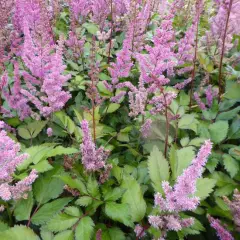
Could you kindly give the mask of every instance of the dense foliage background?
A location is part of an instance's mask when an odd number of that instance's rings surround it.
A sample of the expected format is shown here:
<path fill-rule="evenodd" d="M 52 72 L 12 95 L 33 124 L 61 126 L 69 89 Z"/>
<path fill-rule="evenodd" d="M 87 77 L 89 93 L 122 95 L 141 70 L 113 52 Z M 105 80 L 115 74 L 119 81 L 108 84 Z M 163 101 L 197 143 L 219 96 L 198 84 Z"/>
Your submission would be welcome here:
<path fill-rule="evenodd" d="M 149 0 L 0 0 L 0 240 L 74 240 L 174 239 L 240 239 L 240 168 L 240 41 L 240 0 L 188 0 L 163 1 Z"/>

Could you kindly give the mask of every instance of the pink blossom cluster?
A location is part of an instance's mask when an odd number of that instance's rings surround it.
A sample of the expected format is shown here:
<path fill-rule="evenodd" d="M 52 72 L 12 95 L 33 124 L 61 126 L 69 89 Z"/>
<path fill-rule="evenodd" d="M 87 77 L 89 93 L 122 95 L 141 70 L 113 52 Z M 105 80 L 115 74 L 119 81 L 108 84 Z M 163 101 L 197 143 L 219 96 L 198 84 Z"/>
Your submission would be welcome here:
<path fill-rule="evenodd" d="M 19 65 L 16 61 L 13 63 L 14 67 L 14 81 L 13 85 L 11 89 L 9 89 L 8 84 L 10 80 L 6 72 L 3 75 L 1 80 L 3 84 L 2 93 L 3 97 L 5 98 L 8 103 L 8 104 L 11 109 L 16 111 L 20 118 L 22 120 L 27 117 L 31 116 L 31 109 L 27 103 L 28 101 L 23 95 L 21 92 L 21 78 L 20 74 Z M 27 75 L 27 74 L 28 73 L 24 74 Z"/>
<path fill-rule="evenodd" d="M 83 135 L 83 138 L 81 146 L 80 145 L 82 157 L 82 162 L 86 171 L 92 172 L 97 171 L 105 167 L 106 163 L 106 159 L 108 158 L 109 152 L 105 151 L 103 147 L 97 148 L 95 144 L 92 139 L 88 123 L 85 119 L 81 123 L 81 127 Z"/>
<path fill-rule="evenodd" d="M 4 122 L 0 120 L 0 130 L 7 130 L 5 131 L 16 133 L 16 130 Z"/>
<path fill-rule="evenodd" d="M 13 184 L 13 175 L 18 165 L 24 161 L 28 156 L 27 154 L 19 154 L 20 150 L 20 145 L 15 143 L 11 138 L 7 136 L 7 134 L 4 130 L 0 130 L 0 148 L 1 152 L 0 157 L 0 198 L 6 201 L 13 199 L 18 199 L 26 196 L 26 192 L 30 190 L 32 184 L 38 176 L 36 170 L 32 170 L 28 177 Z"/>
<path fill-rule="evenodd" d="M 192 78 L 191 77 L 187 79 L 180 83 L 178 83 L 173 87 L 179 90 L 185 88 L 188 84 L 192 82 Z"/>
<path fill-rule="evenodd" d="M 131 82 L 127 81 L 120 83 L 116 85 L 116 88 L 128 88 L 129 90 L 128 94 L 129 98 L 129 107 L 130 109 L 129 116 L 133 117 L 137 117 L 140 114 L 145 115 L 145 110 L 148 99 L 149 90 L 145 88 L 144 83 L 141 77 L 140 76 L 138 87 L 135 87 Z M 116 98 L 118 96 L 117 94 Z"/>
<path fill-rule="evenodd" d="M 186 63 L 191 63 L 192 65 L 194 58 L 194 50 L 197 44 L 196 39 L 199 22 L 201 14 L 203 10 L 203 1 L 201 0 L 197 0 L 195 5 L 193 21 L 192 20 L 192 25 L 189 27 L 185 33 L 185 35 L 178 43 L 178 54 L 177 52 L 178 61 L 179 65 L 182 65 Z M 192 67 L 187 67 L 180 69 L 177 74 L 182 74 L 190 71 L 194 68 Z"/>
<path fill-rule="evenodd" d="M 129 76 L 131 69 L 133 65 L 132 58 L 136 57 L 136 53 L 140 52 L 143 48 L 144 39 L 145 33 L 148 23 L 150 15 L 150 4 L 148 0 L 145 5 L 143 5 L 141 10 L 137 11 L 136 10 L 132 16 L 130 14 L 130 19 L 127 25 L 126 37 L 123 42 L 123 46 L 121 50 L 117 53 L 117 58 L 115 63 L 111 63 L 111 67 L 109 69 L 110 74 L 112 78 L 112 85 L 114 86 L 118 83 L 120 78 L 125 78 Z M 133 11 L 129 5 L 129 12 Z M 134 9 L 137 7 L 133 5 Z"/>
<path fill-rule="evenodd" d="M 212 105 L 214 98 L 218 95 L 218 91 L 217 89 L 213 89 L 212 85 L 209 85 L 204 91 L 204 92 L 206 96 L 206 101 L 207 107 L 205 104 L 201 99 L 199 93 L 195 92 L 194 95 L 195 101 L 196 101 L 198 105 L 201 110 L 206 110 L 208 106 L 210 108 Z"/>
<path fill-rule="evenodd" d="M 0 71 L 2 67 L 3 69 L 4 67 L 4 62 L 7 61 L 8 57 L 6 53 L 6 46 L 7 48 L 9 44 L 10 46 L 11 37 L 10 39 L 11 26 L 9 23 L 9 19 L 12 13 L 13 8 L 14 4 L 14 0 L 10 0 L 6 1 L 4 0 L 0 0 Z"/>
<path fill-rule="evenodd" d="M 171 230 L 178 231 L 185 227 L 189 226 L 193 224 L 193 219 L 190 218 L 181 220 L 178 214 L 183 211 L 191 211 L 196 209 L 199 204 L 199 198 L 193 195 L 196 191 L 196 185 L 197 179 L 202 176 L 203 169 L 211 152 L 212 147 L 212 143 L 208 139 L 200 149 L 197 155 L 193 160 L 190 166 L 184 170 L 182 174 L 178 177 L 174 187 L 171 187 L 169 182 L 165 181 L 162 182 L 162 185 L 165 196 L 165 198 L 163 198 L 162 194 L 158 193 L 155 196 L 155 206 L 161 207 L 159 209 L 168 215 L 153 216 L 149 216 L 149 221 L 152 226 L 168 231 Z"/>
<path fill-rule="evenodd" d="M 225 38 L 225 49 L 223 50 L 225 53 L 227 52 L 234 46 L 232 42 L 234 33 L 235 34 L 239 34 L 240 32 L 240 20 L 239 22 L 240 16 L 240 5 L 239 1 L 235 0 L 221 0 L 216 2 L 216 15 L 211 18 L 210 21 L 211 27 L 210 25 L 210 30 L 206 34 L 205 40 L 209 46 L 216 44 L 218 45 L 218 53 L 222 52 L 224 38 Z M 226 30 L 226 35 L 225 33 Z"/>
<path fill-rule="evenodd" d="M 74 30 L 69 32 L 69 36 L 68 40 L 65 41 L 65 43 L 67 46 L 72 52 L 73 57 L 76 59 L 78 59 L 83 53 L 85 41 L 85 39 L 82 39 L 80 40 L 77 35 L 75 31 Z"/>
<path fill-rule="evenodd" d="M 81 22 L 82 19 L 87 17 L 89 15 L 92 21 L 99 25 L 102 31 L 104 27 L 110 25 L 107 23 L 107 19 L 110 13 L 115 25 L 116 25 L 118 20 L 127 13 L 127 11 L 130 1 L 128 0 L 123 0 L 125 1 L 119 0 L 69 0 L 69 5 L 71 13 L 77 22 Z M 111 9 L 112 7 L 112 11 L 111 13 Z"/>
<path fill-rule="evenodd" d="M 91 11 L 91 7 L 92 1 L 86 0 L 70 0 L 69 3 L 70 9 L 74 16 L 76 20 L 79 20 L 79 17 L 82 16 L 86 17 L 89 13 Z"/>
<path fill-rule="evenodd" d="M 170 214 L 171 215 L 153 216 L 149 216 L 149 223 L 155 228 L 160 229 L 165 233 L 168 231 L 179 231 L 190 226 L 194 224 L 194 220 L 193 218 L 189 218 L 181 219 L 178 215 Z"/>
<path fill-rule="evenodd" d="M 149 103 L 153 105 L 153 107 L 150 111 L 150 113 L 154 115 L 164 111 L 165 110 L 167 106 L 169 106 L 172 102 L 177 96 L 178 95 L 174 92 L 170 91 L 166 92 L 161 92 L 163 93 L 159 96 L 156 96 L 152 98 L 149 102 Z"/>
<path fill-rule="evenodd" d="M 236 227 L 236 229 L 239 233 L 240 231 L 240 194 L 239 190 L 235 189 L 234 192 L 233 198 L 234 199 L 230 200 L 226 197 L 224 197 L 224 201 L 227 203 L 231 210 L 233 216 L 233 220 Z"/>
<path fill-rule="evenodd" d="M 143 137 L 143 138 L 147 138 L 149 136 L 152 124 L 152 120 L 151 119 L 147 119 L 143 125 L 141 127 L 140 131 Z"/>
<path fill-rule="evenodd" d="M 213 217 L 209 216 L 208 215 L 208 219 L 210 223 L 211 227 L 215 229 L 218 237 L 219 237 L 220 240 L 234 240 L 234 239 L 230 233 L 223 227 L 218 219 L 214 219 Z"/>
<path fill-rule="evenodd" d="M 144 228 L 140 225 L 139 224 L 135 226 L 134 231 L 138 239 L 139 239 L 145 236 L 146 234 Z"/>

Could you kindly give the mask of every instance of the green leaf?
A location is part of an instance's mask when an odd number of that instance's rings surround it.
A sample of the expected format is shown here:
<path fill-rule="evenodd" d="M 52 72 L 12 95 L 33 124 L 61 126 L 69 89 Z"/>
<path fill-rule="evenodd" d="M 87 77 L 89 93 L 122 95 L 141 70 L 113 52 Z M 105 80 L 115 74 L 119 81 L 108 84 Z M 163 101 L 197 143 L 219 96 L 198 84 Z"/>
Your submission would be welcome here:
<path fill-rule="evenodd" d="M 162 187 L 161 184 L 163 180 L 167 181 L 169 178 L 169 167 L 168 163 L 161 152 L 160 152 L 156 146 L 155 145 L 149 157 L 148 158 L 148 169 L 151 181 L 155 190 L 155 191 L 160 192 L 162 191 Z"/>
<path fill-rule="evenodd" d="M 184 114 L 182 118 L 179 120 L 179 124 L 178 125 L 179 129 L 186 129 L 194 131 L 196 134 L 197 130 L 197 127 L 199 122 L 194 118 L 196 117 L 192 114 Z"/>
<path fill-rule="evenodd" d="M 240 147 L 233 147 L 235 148 L 232 148 L 229 150 L 229 154 L 237 160 L 240 160 Z"/>
<path fill-rule="evenodd" d="M 133 225 L 131 221 L 130 206 L 127 204 L 120 204 L 113 202 L 107 202 L 105 206 L 105 212 L 108 217 L 115 221 L 121 222 L 122 223 L 127 226 L 131 226 Z"/>
<path fill-rule="evenodd" d="M 63 191 L 64 183 L 60 180 L 58 178 L 54 178 L 54 176 L 59 174 L 62 172 L 62 168 L 60 167 L 55 167 L 54 169 L 42 175 L 37 179 L 33 185 L 33 190 L 35 198 L 39 203 L 43 204 L 47 202 L 52 199 L 57 198 Z"/>
<path fill-rule="evenodd" d="M 142 191 L 139 184 L 134 178 L 130 177 L 125 177 L 122 183 L 121 188 L 126 189 L 126 192 L 123 194 L 122 199 L 122 203 L 126 203 L 129 204 L 131 211 L 132 221 L 135 222 L 141 221 L 144 217 L 146 212 L 146 203 L 143 197 Z"/>
<path fill-rule="evenodd" d="M 230 175 L 232 179 L 238 172 L 239 170 L 239 163 L 233 158 L 229 155 L 228 154 L 224 154 L 223 157 L 223 163 L 225 168 Z"/>
<path fill-rule="evenodd" d="M 50 231 L 57 232 L 63 231 L 68 229 L 72 227 L 78 220 L 79 219 L 78 217 L 70 216 L 64 213 L 61 213 L 55 216 L 48 222 L 47 227 Z"/>
<path fill-rule="evenodd" d="M 30 192 L 28 193 L 28 197 L 29 198 L 25 199 L 18 200 L 14 209 L 14 214 L 15 218 L 19 221 L 28 220 L 30 216 L 32 210 L 33 204 L 33 196 L 32 192 Z"/>
<path fill-rule="evenodd" d="M 180 141 L 181 146 L 184 147 L 188 145 L 190 140 L 189 141 L 189 137 L 184 137 L 186 138 L 182 138 Z"/>
<path fill-rule="evenodd" d="M 225 98 L 230 99 L 234 99 L 239 100 L 240 98 L 240 84 L 236 82 L 232 81 L 228 81 L 230 80 L 226 81 L 226 92 L 224 96 Z"/>
<path fill-rule="evenodd" d="M 0 222 L 0 232 L 4 231 L 10 228 L 7 223 L 5 223 L 1 221 Z"/>
<path fill-rule="evenodd" d="M 111 77 L 102 72 L 99 74 L 99 79 L 102 80 L 102 81 L 107 80 L 111 81 Z"/>
<path fill-rule="evenodd" d="M 228 122 L 224 121 L 219 121 L 214 123 L 209 126 L 209 130 L 211 138 L 212 141 L 216 144 L 220 143 L 221 142 L 227 137 L 228 129 L 229 127 Z"/>
<path fill-rule="evenodd" d="M 188 126 L 192 124 L 194 120 L 194 115 L 189 114 L 185 114 L 180 120 L 178 125 L 180 129 L 188 129 Z"/>
<path fill-rule="evenodd" d="M 217 166 L 219 162 L 219 159 L 214 157 L 209 157 L 208 162 L 207 160 L 206 168 L 212 173 L 213 173 Z"/>
<path fill-rule="evenodd" d="M 77 217 L 81 217 L 80 216 L 82 213 L 78 207 L 74 206 L 68 206 L 70 207 L 66 207 L 64 211 L 65 213 L 71 216 Z"/>
<path fill-rule="evenodd" d="M 120 198 L 121 198 L 125 191 L 126 190 L 119 187 L 115 188 L 113 190 L 111 189 L 105 194 L 104 199 L 106 201 L 116 201 Z"/>
<path fill-rule="evenodd" d="M 126 239 L 123 232 L 118 228 L 116 227 L 112 227 L 114 228 L 107 228 L 102 231 L 102 240 L 124 240 Z"/>
<path fill-rule="evenodd" d="M 169 153 L 169 160 L 172 174 L 172 178 L 175 179 L 176 179 L 177 175 L 177 167 L 178 163 L 177 154 L 177 149 L 176 145 L 172 145 L 172 146 Z"/>
<path fill-rule="evenodd" d="M 32 223 L 36 225 L 39 225 L 45 223 L 51 219 L 52 217 L 53 216 L 62 210 L 72 199 L 73 198 L 62 198 L 55 200 L 42 206 L 32 218 Z"/>
<path fill-rule="evenodd" d="M 67 114 L 63 111 L 58 111 L 60 112 L 55 112 L 54 115 L 57 119 L 55 121 L 61 125 L 62 125 L 63 129 L 69 133 L 70 134 L 71 134 L 75 133 L 76 129 L 76 125 L 75 124 L 69 116 L 67 116 Z"/>
<path fill-rule="evenodd" d="M 58 155 L 68 155 L 76 153 L 80 152 L 79 151 L 79 149 L 73 148 L 67 148 L 60 146 L 58 146 L 48 152 L 46 156 L 49 157 L 54 157 Z"/>
<path fill-rule="evenodd" d="M 74 235 L 73 231 L 69 230 L 62 232 L 57 234 L 53 239 L 54 240 L 74 240 Z"/>
<path fill-rule="evenodd" d="M 223 210 L 226 211 L 230 211 L 230 209 L 228 205 L 222 198 L 216 197 L 215 200 L 216 204 Z"/>
<path fill-rule="evenodd" d="M 36 171 L 39 173 L 41 173 L 46 172 L 54 168 L 53 167 L 53 166 L 49 164 L 50 163 L 46 160 L 44 160 L 42 161 L 37 164 L 30 167 L 32 169 L 38 170 Z"/>
<path fill-rule="evenodd" d="M 26 139 L 26 140 L 35 138 L 42 130 L 46 125 L 47 123 L 47 121 L 35 121 L 31 123 L 30 123 L 27 125 L 18 127 L 18 133 L 22 138 Z"/>
<path fill-rule="evenodd" d="M 92 219 L 89 217 L 87 216 L 82 218 L 76 228 L 75 235 L 75 239 L 78 240 L 90 240 L 93 234 L 94 228 L 94 223 Z"/>
<path fill-rule="evenodd" d="M 79 190 L 81 194 L 88 194 L 87 189 L 83 181 L 78 178 L 73 179 L 69 174 L 66 174 L 62 175 L 56 177 L 62 180 L 62 181 L 70 187 L 74 189 L 75 189 Z"/>
<path fill-rule="evenodd" d="M 96 34 L 99 29 L 97 25 L 93 23 L 84 23 L 82 26 L 87 29 L 88 32 L 94 35 L 96 35 Z"/>
<path fill-rule="evenodd" d="M 99 92 L 107 96 L 111 96 L 112 94 L 105 86 L 103 82 L 99 82 L 97 85 Z"/>
<path fill-rule="evenodd" d="M 226 186 L 227 184 L 236 185 L 235 181 L 230 178 L 229 176 L 224 173 L 219 171 L 215 171 L 215 173 L 214 171 L 212 175 L 211 173 L 211 178 L 215 179 L 217 180 L 217 184 L 216 185 L 220 187 Z"/>
<path fill-rule="evenodd" d="M 29 156 L 28 159 L 27 159 L 22 163 L 18 166 L 18 170 L 23 171 L 21 170 L 27 169 L 28 166 L 32 163 L 36 164 L 42 160 L 46 160 L 47 158 L 46 156 L 49 151 L 53 149 L 56 145 L 57 144 L 51 143 L 47 143 L 38 146 L 34 146 L 27 149 L 25 149 L 25 154 L 26 152 Z"/>
<path fill-rule="evenodd" d="M 87 186 L 87 190 L 90 195 L 90 196 L 94 197 L 98 197 L 100 196 L 99 187 L 98 183 L 95 178 L 91 177 L 88 178 Z"/>
<path fill-rule="evenodd" d="M 188 106 L 190 102 L 190 96 L 183 91 L 182 90 L 179 94 L 180 100 L 180 105 L 183 106 Z"/>
<path fill-rule="evenodd" d="M 122 132 L 118 133 L 117 138 L 118 141 L 123 142 L 129 142 L 130 141 L 129 136 L 129 134 L 127 133 L 120 133 Z"/>
<path fill-rule="evenodd" d="M 234 190 L 236 187 L 237 186 L 232 184 L 228 184 L 215 190 L 214 195 L 218 197 L 227 196 L 231 195 Z"/>
<path fill-rule="evenodd" d="M 228 135 L 228 139 L 239 139 L 240 137 L 240 119 L 237 117 L 232 123 L 229 129 Z"/>
<path fill-rule="evenodd" d="M 203 144 L 206 139 L 204 138 L 195 138 L 193 139 L 189 142 L 190 147 L 191 146 L 194 146 L 199 147 Z"/>
<path fill-rule="evenodd" d="M 186 169 L 191 163 L 195 156 L 194 149 L 193 147 L 186 147 L 179 150 L 177 150 L 177 170 L 176 175 L 177 177 L 181 175 L 182 174 L 184 169 Z"/>
<path fill-rule="evenodd" d="M 216 180 L 214 179 L 205 178 L 201 178 L 197 180 L 197 190 L 195 194 L 194 195 L 198 197 L 202 200 L 206 199 L 210 194 L 213 190 L 214 186 L 215 188 Z"/>
<path fill-rule="evenodd" d="M 54 235 L 53 234 L 53 233 L 46 229 L 46 226 L 43 226 L 41 229 L 40 236 L 41 234 L 41 239 L 44 240 L 53 240 Z"/>
<path fill-rule="evenodd" d="M 82 196 L 84 197 L 80 197 L 75 203 L 76 205 L 85 206 L 83 207 L 89 206 L 92 202 L 93 201 L 92 197 L 86 196 Z"/>
<path fill-rule="evenodd" d="M 240 106 L 238 107 L 233 109 L 233 110 L 225 112 L 219 114 L 216 120 L 218 121 L 221 120 L 225 120 L 227 121 L 233 119 L 237 114 L 240 110 Z"/>
<path fill-rule="evenodd" d="M 0 239 L 3 240 L 40 240 L 40 238 L 29 228 L 25 226 L 19 225 L 21 226 L 14 226 L 14 227 L 2 232 L 0 232 Z"/>
<path fill-rule="evenodd" d="M 224 111 L 228 110 L 236 104 L 238 100 L 230 100 L 226 99 L 220 103 L 219 109 L 220 111 Z"/>
<path fill-rule="evenodd" d="M 120 104 L 116 103 L 113 103 L 109 104 L 109 106 L 107 106 L 103 113 L 105 114 L 108 113 L 106 114 L 113 113 L 119 109 L 120 108 Z"/>

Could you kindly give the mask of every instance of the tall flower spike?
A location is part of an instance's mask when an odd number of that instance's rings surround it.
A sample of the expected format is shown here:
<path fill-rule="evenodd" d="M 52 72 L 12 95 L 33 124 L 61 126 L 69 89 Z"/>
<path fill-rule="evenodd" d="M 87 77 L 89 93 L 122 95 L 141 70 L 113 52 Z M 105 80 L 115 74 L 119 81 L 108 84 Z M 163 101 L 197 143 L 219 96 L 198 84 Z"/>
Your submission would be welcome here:
<path fill-rule="evenodd" d="M 160 206 L 163 211 L 177 212 L 196 209 L 199 203 L 199 198 L 195 197 L 191 197 L 196 191 L 196 185 L 197 179 L 201 177 L 203 171 L 203 167 L 206 165 L 207 159 L 211 152 L 212 147 L 212 143 L 208 139 L 204 144 L 199 151 L 195 159 L 193 159 L 192 164 L 186 169 L 184 171 L 182 175 L 178 177 L 176 183 L 173 188 L 170 186 L 169 182 L 163 182 L 162 184 L 166 199 L 161 196 L 161 194 L 157 194 L 155 200 L 155 204 Z"/>
<path fill-rule="evenodd" d="M 198 93 L 196 91 L 194 94 L 194 97 L 198 105 L 201 110 L 206 110 L 206 107 L 204 103 L 202 102 L 200 97 Z"/>
<path fill-rule="evenodd" d="M 82 162 L 86 171 L 97 171 L 105 167 L 105 162 L 109 154 L 110 153 L 106 151 L 101 147 L 97 149 L 95 144 L 92 139 L 88 123 L 85 119 L 81 122 L 81 126 L 83 135 L 83 141 L 81 145 L 80 145 L 82 157 Z"/>
<path fill-rule="evenodd" d="M 199 198 L 193 196 L 196 191 L 196 185 L 197 179 L 201 177 L 203 171 L 203 167 L 205 166 L 207 159 L 211 152 L 212 145 L 209 140 L 204 143 L 197 155 L 193 160 L 191 165 L 186 169 L 184 171 L 182 175 L 178 177 L 175 186 L 171 187 L 169 182 L 165 181 L 161 183 L 165 194 L 165 200 L 160 193 L 155 194 L 155 206 L 158 206 L 163 213 L 159 216 L 149 216 L 149 223 L 154 227 L 162 231 L 162 236 L 165 237 L 167 232 L 172 230 L 177 231 L 190 226 L 194 224 L 194 219 L 192 218 L 181 219 L 180 215 L 179 213 L 183 211 L 194 210 L 196 209 L 199 203 Z"/>
<path fill-rule="evenodd" d="M 51 46 L 49 42 L 43 45 L 32 36 L 29 28 L 25 22 L 25 41 L 23 49 L 22 56 L 24 62 L 31 72 L 30 76 L 26 71 L 24 77 L 28 84 L 29 91 L 25 90 L 21 90 L 21 93 L 26 96 L 28 100 L 34 104 L 40 111 L 40 113 L 45 117 L 47 117 L 53 112 L 60 110 L 70 98 L 70 93 L 63 90 L 63 86 L 69 79 L 71 75 L 64 75 L 63 73 L 66 67 L 63 63 L 62 56 L 62 52 L 63 42 L 61 39 L 58 41 L 58 45 Z M 36 84 L 41 86 L 40 92 L 35 88 Z"/>
<path fill-rule="evenodd" d="M 234 239 L 230 233 L 222 226 L 219 220 L 215 219 L 212 217 L 208 215 L 208 219 L 210 223 L 211 227 L 215 229 L 218 237 L 219 237 L 220 240 L 234 240 Z"/>
<path fill-rule="evenodd" d="M 141 52 L 145 37 L 145 32 L 148 25 L 148 21 L 150 16 L 150 2 L 148 1 L 143 5 L 141 10 L 137 10 L 137 5 L 136 1 L 132 1 L 131 4 L 135 3 L 136 5 L 132 6 L 130 3 L 129 7 L 129 12 L 134 12 L 130 14 L 130 19 L 127 25 L 126 37 L 123 42 L 123 46 L 121 50 L 117 53 L 117 58 L 116 63 L 112 63 L 109 69 L 112 79 L 112 85 L 115 86 L 119 82 L 119 78 L 125 77 L 125 78 L 129 76 L 132 66 L 133 66 L 132 57 L 136 57 L 136 53 Z"/>

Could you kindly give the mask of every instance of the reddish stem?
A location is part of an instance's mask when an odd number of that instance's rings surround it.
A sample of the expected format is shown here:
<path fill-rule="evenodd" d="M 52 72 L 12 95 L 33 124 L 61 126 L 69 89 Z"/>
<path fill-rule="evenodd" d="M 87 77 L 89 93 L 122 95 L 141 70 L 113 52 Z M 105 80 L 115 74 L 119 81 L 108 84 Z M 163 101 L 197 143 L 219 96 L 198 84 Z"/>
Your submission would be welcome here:
<path fill-rule="evenodd" d="M 166 98 L 164 93 L 163 93 L 165 104 L 165 113 L 166 127 L 165 142 L 164 154 L 165 158 L 167 158 L 168 144 L 169 132 L 169 128 L 170 124 L 169 123 L 168 112 L 168 108 Z"/>
<path fill-rule="evenodd" d="M 114 23 L 113 25 L 113 4 L 112 0 L 111 1 L 111 26 L 110 41 L 109 47 L 108 58 L 108 65 L 110 62 L 110 57 L 112 45 L 112 41 L 113 27 Z"/>
<path fill-rule="evenodd" d="M 225 46 L 227 33 L 228 25 L 231 12 L 233 1 L 234 0 L 230 0 L 229 7 L 228 11 L 227 18 L 224 31 L 223 39 L 223 43 L 221 51 L 220 63 L 219 70 L 219 79 L 218 77 L 219 88 L 218 101 L 219 103 L 221 99 L 222 87 L 222 75 L 223 59 L 225 50 Z"/>
<path fill-rule="evenodd" d="M 92 102 L 92 115 L 93 129 L 93 137 L 95 143 L 96 141 L 96 128 L 95 113 L 95 106 L 94 97 L 93 95 L 91 100 Z M 93 83 L 93 79 L 92 82 L 92 87 L 94 87 Z"/>
<path fill-rule="evenodd" d="M 193 94 L 194 82 L 196 71 L 196 63 L 197 57 L 198 41 L 198 35 L 199 23 L 199 19 L 198 19 L 196 32 L 195 45 L 194 57 L 193 62 L 193 69 L 191 78 L 192 78 L 191 84 L 190 97 L 190 102 L 189 106 L 191 107 L 192 106 Z"/>
<path fill-rule="evenodd" d="M 34 215 L 36 214 L 40 207 L 40 205 L 38 205 L 29 219 L 27 225 L 27 227 L 29 227 L 31 223 L 31 221 Z"/>

